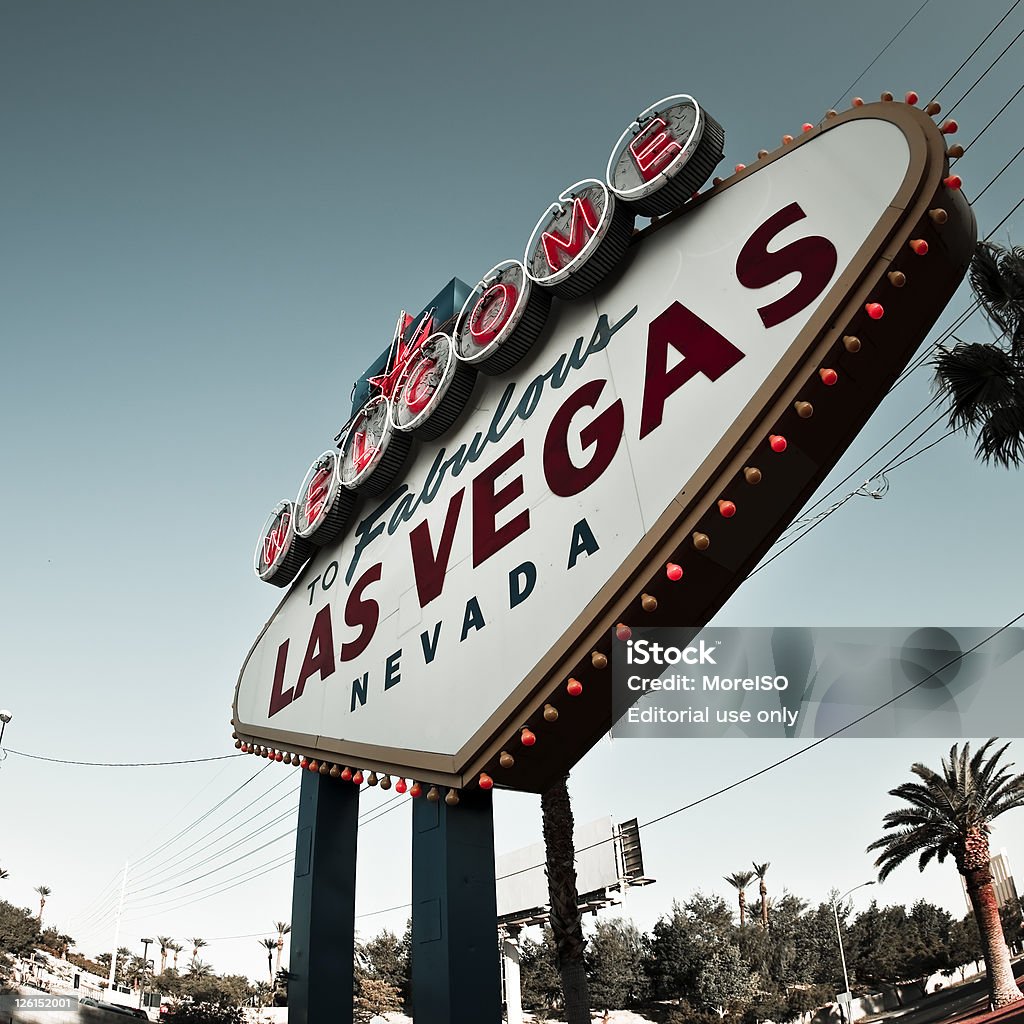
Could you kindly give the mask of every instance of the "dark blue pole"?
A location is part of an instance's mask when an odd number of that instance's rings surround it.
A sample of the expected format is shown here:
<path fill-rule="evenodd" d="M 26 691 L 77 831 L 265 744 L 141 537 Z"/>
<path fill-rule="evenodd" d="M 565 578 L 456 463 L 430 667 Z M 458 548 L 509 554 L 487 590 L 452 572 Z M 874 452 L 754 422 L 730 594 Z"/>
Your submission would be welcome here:
<path fill-rule="evenodd" d="M 412 990 L 413 1014 L 416 1024 L 501 1024 L 500 964 L 497 935 L 492 805 L 491 793 L 476 789 L 466 792 L 455 807 L 421 798 L 413 801 L 412 872 Z"/>
<path fill-rule="evenodd" d="M 304 770 L 300 789 L 290 943 L 288 998 L 288 1024 L 352 1024 L 355 889 L 359 787 Z"/>

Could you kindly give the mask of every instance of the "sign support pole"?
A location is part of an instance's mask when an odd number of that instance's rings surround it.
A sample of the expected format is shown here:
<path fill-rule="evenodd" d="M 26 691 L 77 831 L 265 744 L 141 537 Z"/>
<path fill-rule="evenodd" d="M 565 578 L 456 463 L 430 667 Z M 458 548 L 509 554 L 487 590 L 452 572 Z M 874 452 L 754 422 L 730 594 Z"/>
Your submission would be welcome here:
<path fill-rule="evenodd" d="M 288 998 L 288 1024 L 353 1024 L 353 969 L 355 922 L 355 891 L 359 787 L 304 771 L 301 783 L 296 838 L 296 850 L 290 942 Z"/>
<path fill-rule="evenodd" d="M 475 789 L 462 793 L 458 807 L 448 807 L 444 801 L 413 800 L 412 873 L 412 993 L 415 1024 L 450 1024 L 454 1021 L 472 1021 L 476 1024 L 501 1024 L 501 978 L 496 921 L 497 917 L 493 836 L 492 793 Z"/>

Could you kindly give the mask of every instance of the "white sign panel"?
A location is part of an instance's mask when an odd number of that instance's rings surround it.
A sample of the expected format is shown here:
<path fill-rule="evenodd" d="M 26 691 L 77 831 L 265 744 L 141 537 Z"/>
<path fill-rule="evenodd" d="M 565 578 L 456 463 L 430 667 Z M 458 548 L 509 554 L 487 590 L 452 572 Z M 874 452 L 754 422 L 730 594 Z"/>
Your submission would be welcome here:
<path fill-rule="evenodd" d="M 236 704 L 237 729 L 245 735 L 288 734 L 455 757 L 479 729 L 502 713 L 502 705 L 608 581 L 745 409 L 874 230 L 907 175 L 911 152 L 901 129 L 887 120 L 866 118 L 844 122 L 745 178 L 633 246 L 622 275 L 583 300 L 555 303 L 545 332 L 512 374 L 478 378 L 464 418 L 434 443 L 418 444 L 394 488 L 364 502 L 341 539 L 317 553 L 257 642 L 242 670 Z"/>

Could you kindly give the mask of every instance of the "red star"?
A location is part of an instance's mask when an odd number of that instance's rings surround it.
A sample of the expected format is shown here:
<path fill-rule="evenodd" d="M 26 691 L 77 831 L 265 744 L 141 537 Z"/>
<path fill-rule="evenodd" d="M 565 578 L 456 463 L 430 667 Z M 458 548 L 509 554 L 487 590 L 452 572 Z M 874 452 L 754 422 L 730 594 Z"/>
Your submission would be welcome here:
<path fill-rule="evenodd" d="M 433 322 L 433 311 L 427 314 L 419 324 L 411 341 L 407 345 L 402 339 L 413 319 L 403 311 L 399 318 L 392 346 L 392 354 L 389 360 L 389 368 L 384 374 L 367 378 L 370 384 L 377 387 L 384 396 L 391 400 L 409 363 L 417 354 L 432 332 Z"/>

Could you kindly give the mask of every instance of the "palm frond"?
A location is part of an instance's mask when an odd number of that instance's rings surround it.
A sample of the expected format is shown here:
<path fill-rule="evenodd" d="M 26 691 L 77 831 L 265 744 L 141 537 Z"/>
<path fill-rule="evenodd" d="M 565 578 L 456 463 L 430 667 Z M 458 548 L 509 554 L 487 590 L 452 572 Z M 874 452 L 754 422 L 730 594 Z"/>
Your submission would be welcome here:
<path fill-rule="evenodd" d="M 1024 314 L 1024 251 L 1019 248 L 1007 248 L 991 243 L 980 242 L 976 248 L 970 270 L 970 283 L 987 316 L 1004 333 L 1011 331 Z"/>
<path fill-rule="evenodd" d="M 939 390 L 949 400 L 949 424 L 952 429 L 964 429 L 979 425 L 994 410 L 1013 406 L 1021 383 L 1020 365 L 1009 352 L 992 343 L 968 343 L 962 342 L 949 349 L 941 348 L 932 363 L 935 370 L 935 380 Z"/>

